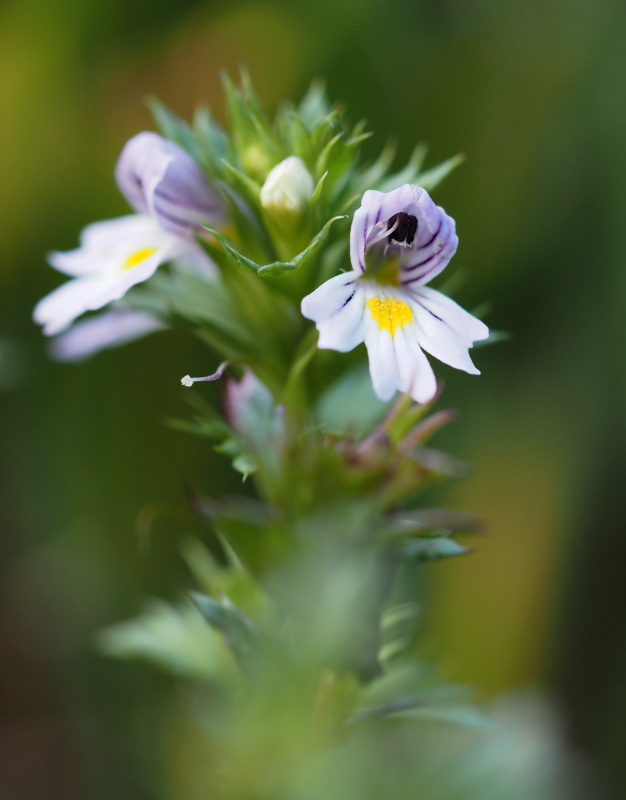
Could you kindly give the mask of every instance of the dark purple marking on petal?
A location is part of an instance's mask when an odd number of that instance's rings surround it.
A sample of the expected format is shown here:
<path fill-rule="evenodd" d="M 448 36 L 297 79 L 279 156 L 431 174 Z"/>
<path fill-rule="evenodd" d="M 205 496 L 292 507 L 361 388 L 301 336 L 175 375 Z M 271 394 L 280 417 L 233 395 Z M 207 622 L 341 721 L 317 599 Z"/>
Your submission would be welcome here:
<path fill-rule="evenodd" d="M 420 250 L 430 246 L 440 233 L 443 226 L 443 220 L 440 220 L 439 225 L 436 231 L 432 236 L 430 240 L 426 243 L 418 246 L 417 250 Z"/>
<path fill-rule="evenodd" d="M 164 202 L 179 206 L 184 207 L 185 201 L 189 199 L 184 197 L 179 193 L 175 192 L 169 192 L 158 186 L 154 192 L 154 197 L 158 198 Z M 192 198 L 197 201 L 194 205 L 194 210 L 201 210 L 207 212 L 215 209 L 216 204 L 211 204 L 209 200 L 202 198 Z"/>
<path fill-rule="evenodd" d="M 160 207 L 155 210 L 157 215 L 157 216 L 167 220 L 178 227 L 180 226 L 184 227 L 188 227 L 190 223 L 188 218 L 184 217 L 177 216 L 166 211 Z"/>
<path fill-rule="evenodd" d="M 430 309 L 425 306 L 417 300 L 416 301 L 421 308 L 422 308 L 432 316 L 446 326 L 447 324 L 442 318 L 437 315 Z"/>
<path fill-rule="evenodd" d="M 403 267 L 403 271 L 407 273 L 411 272 L 416 269 L 426 264 L 439 254 L 440 251 L 429 254 L 429 256 L 422 261 L 408 267 Z"/>
<path fill-rule="evenodd" d="M 442 260 L 441 258 L 435 258 L 441 255 L 441 252 L 435 254 L 421 264 L 424 264 L 434 258 L 434 260 L 428 268 L 417 273 L 418 274 L 409 275 L 407 279 L 402 279 L 402 284 L 407 285 L 418 281 L 422 281 L 432 272 L 437 269 Z M 409 269 L 403 269 L 403 273 L 410 272 L 420 265 L 414 265 L 416 266 Z"/>
<path fill-rule="evenodd" d="M 415 302 L 419 306 L 433 317 L 443 324 L 447 326 L 448 324 L 445 320 L 440 317 L 431 310 L 420 301 L 420 295 L 413 291 L 409 290 L 408 289 L 408 293 Z"/>
<path fill-rule="evenodd" d="M 337 311 L 336 313 L 341 310 L 352 300 L 356 293 L 356 288 L 349 297 L 348 297 Z M 348 285 L 350 284 L 345 284 Z"/>

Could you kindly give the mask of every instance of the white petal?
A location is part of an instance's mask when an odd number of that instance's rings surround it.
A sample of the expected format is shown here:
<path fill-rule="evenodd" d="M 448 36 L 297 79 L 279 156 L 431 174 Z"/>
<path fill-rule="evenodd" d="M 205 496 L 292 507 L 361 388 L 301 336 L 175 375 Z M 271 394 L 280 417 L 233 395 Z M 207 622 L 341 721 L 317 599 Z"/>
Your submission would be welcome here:
<path fill-rule="evenodd" d="M 362 297 L 356 294 L 345 307 L 331 318 L 317 325 L 319 332 L 318 348 L 323 349 L 331 349 L 341 352 L 348 352 L 362 342 L 364 338 L 363 326 L 364 308 Z"/>
<path fill-rule="evenodd" d="M 51 253 L 48 258 L 50 264 L 60 271 L 72 276 L 83 276 L 117 271 L 129 255 L 142 249 L 167 247 L 176 250 L 188 245 L 162 230 L 149 215 L 130 215 L 129 216 L 93 223 L 85 228 L 80 235 L 81 246 L 73 251 Z"/>
<path fill-rule="evenodd" d="M 43 331 L 45 335 L 55 335 L 69 326 L 73 320 L 87 310 L 85 298 L 91 295 L 97 288 L 97 280 L 85 278 L 77 278 L 62 285 L 41 300 L 36 306 L 33 313 L 34 321 L 44 326 Z"/>
<path fill-rule="evenodd" d="M 332 349 L 342 352 L 347 352 L 363 341 L 363 324 L 365 295 L 355 273 L 351 272 L 331 278 L 302 300 L 301 309 L 304 316 L 316 322 L 316 327 L 320 333 L 318 345 L 321 349 Z"/>
<path fill-rule="evenodd" d="M 61 361 L 76 361 L 85 359 L 105 349 L 125 344 L 143 337 L 150 333 L 161 330 L 167 327 L 159 319 L 150 314 L 129 309 L 117 308 L 92 317 L 77 324 L 54 339 L 50 347 L 53 357 Z"/>
<path fill-rule="evenodd" d="M 365 343 L 368 353 L 370 374 L 374 391 L 378 398 L 384 402 L 392 398 L 399 387 L 399 380 L 398 369 L 392 336 L 388 331 L 379 329 L 377 325 L 372 320 L 372 325 L 366 325 Z"/>
<path fill-rule="evenodd" d="M 371 377 L 375 394 L 383 401 L 390 399 L 397 390 L 408 393 L 419 403 L 425 403 L 432 399 L 437 389 L 436 381 L 432 368 L 418 344 L 418 327 L 415 319 L 398 326 L 393 334 L 387 329 L 381 328 L 370 312 L 365 313 L 365 341 L 368 351 Z M 383 302 L 390 300 L 405 304 L 410 301 L 404 291 L 389 287 L 385 289 L 369 282 L 362 281 L 368 296 L 380 298 Z"/>
<path fill-rule="evenodd" d="M 468 350 L 475 341 L 486 339 L 490 333 L 487 326 L 444 295 L 427 287 L 422 287 L 409 294 L 418 325 L 418 340 L 421 347 L 444 363 L 472 374 L 480 374 L 472 362 Z"/>
<path fill-rule="evenodd" d="M 394 335 L 394 345 L 399 377 L 399 388 L 402 392 L 409 393 L 415 401 L 422 404 L 430 401 L 435 396 L 437 389 L 436 379 L 431 366 L 418 344 L 416 326 L 412 324 L 406 326 Z"/>
<path fill-rule="evenodd" d="M 346 301 L 354 292 L 357 285 L 358 272 L 347 272 L 333 277 L 324 283 L 302 300 L 301 309 L 303 316 L 315 322 L 320 322 L 332 316 L 343 307 Z"/>
<path fill-rule="evenodd" d="M 135 266 L 130 268 L 78 277 L 61 286 L 40 301 L 34 311 L 34 320 L 44 326 L 44 334 L 53 335 L 62 331 L 78 317 L 86 311 L 99 309 L 111 302 L 120 299 L 133 285 L 145 281 L 153 274 L 160 264 L 176 255 L 179 248 L 178 242 L 183 240 L 175 240 L 173 245 L 160 248 Z"/>

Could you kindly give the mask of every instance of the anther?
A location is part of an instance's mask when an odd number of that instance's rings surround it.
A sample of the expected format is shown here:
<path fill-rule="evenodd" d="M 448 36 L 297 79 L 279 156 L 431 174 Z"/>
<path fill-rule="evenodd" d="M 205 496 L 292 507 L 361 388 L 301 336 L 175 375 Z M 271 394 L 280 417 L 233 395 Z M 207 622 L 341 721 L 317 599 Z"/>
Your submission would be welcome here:
<path fill-rule="evenodd" d="M 403 212 L 399 212 L 388 219 L 387 224 L 387 228 L 388 232 L 387 237 L 389 243 L 394 242 L 403 246 L 409 246 L 414 242 L 418 227 L 418 220 L 416 216 Z"/>

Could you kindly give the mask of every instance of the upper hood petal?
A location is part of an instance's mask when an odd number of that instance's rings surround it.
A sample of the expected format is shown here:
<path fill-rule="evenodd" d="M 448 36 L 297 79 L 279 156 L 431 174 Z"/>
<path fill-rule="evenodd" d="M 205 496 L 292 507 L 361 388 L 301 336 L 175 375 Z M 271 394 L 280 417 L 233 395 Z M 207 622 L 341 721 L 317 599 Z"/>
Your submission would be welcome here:
<path fill-rule="evenodd" d="M 151 214 L 163 229 L 176 235 L 189 237 L 193 231 L 200 230 L 203 224 L 217 225 L 224 221 L 225 211 L 223 204 L 193 158 L 181 147 L 153 132 L 142 132 L 130 139 L 123 149 L 115 169 L 115 177 L 121 191 L 131 205 L 138 211 Z"/>
<path fill-rule="evenodd" d="M 458 244 L 454 220 L 440 207 L 436 205 L 423 187 L 406 184 L 388 193 L 371 190 L 364 192 L 360 208 L 355 212 L 351 228 L 350 253 L 353 268 L 362 273 L 367 269 L 365 255 L 369 238 L 376 226 L 381 226 L 396 214 L 403 213 L 416 217 L 418 224 L 414 246 L 399 249 L 402 266 L 402 282 L 406 276 L 411 283 L 425 283 L 443 270 L 456 251 Z"/>

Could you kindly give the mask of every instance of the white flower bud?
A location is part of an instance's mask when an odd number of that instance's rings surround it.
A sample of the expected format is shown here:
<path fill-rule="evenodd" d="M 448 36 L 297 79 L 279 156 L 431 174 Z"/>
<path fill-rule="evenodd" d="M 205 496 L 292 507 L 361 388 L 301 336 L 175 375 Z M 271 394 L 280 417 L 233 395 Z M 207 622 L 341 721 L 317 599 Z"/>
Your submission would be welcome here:
<path fill-rule="evenodd" d="M 290 156 L 275 166 L 269 173 L 261 190 L 260 195 L 261 204 L 265 210 L 276 222 L 293 224 L 304 212 L 315 188 L 313 178 L 302 160 L 296 156 Z"/>

